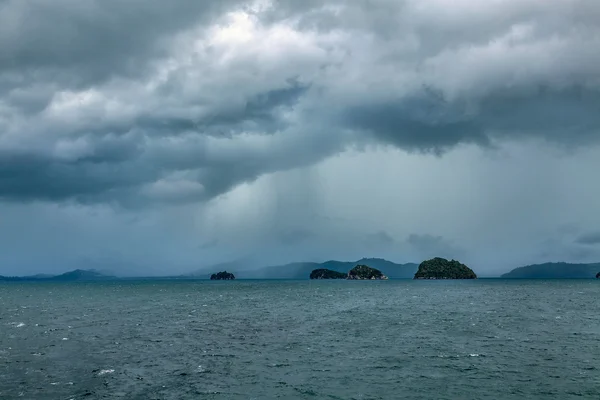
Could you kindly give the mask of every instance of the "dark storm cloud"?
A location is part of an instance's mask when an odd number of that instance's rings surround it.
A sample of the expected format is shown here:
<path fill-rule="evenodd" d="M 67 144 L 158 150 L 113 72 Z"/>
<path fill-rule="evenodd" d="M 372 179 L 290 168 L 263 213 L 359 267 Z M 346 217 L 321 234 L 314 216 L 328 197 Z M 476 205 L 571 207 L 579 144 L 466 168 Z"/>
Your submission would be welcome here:
<path fill-rule="evenodd" d="M 175 0 L 168 3 L 158 0 L 101 0 L 55 0 L 50 2 L 41 0 L 26 1 L 8 0 L 0 3 L 0 69 L 6 73 L 0 80 L 19 86 L 28 80 L 43 76 L 50 79 L 59 79 L 64 86 L 85 86 L 121 74 L 134 78 L 150 67 L 148 60 L 168 55 L 169 40 L 172 36 L 198 24 L 210 20 L 239 1 L 223 0 Z"/>
<path fill-rule="evenodd" d="M 568 144 L 580 144 L 598 140 L 600 133 L 600 73 L 592 65 L 600 61 L 596 48 L 600 45 L 598 40 L 600 11 L 600 4 L 584 1 L 544 3 L 529 1 L 474 5 L 470 2 L 451 3 L 442 1 L 419 2 L 413 1 L 334 2 L 325 7 L 316 2 L 299 2 L 278 0 L 279 7 L 266 14 L 266 18 L 292 18 L 300 29 L 330 32 L 342 29 L 357 38 L 368 34 L 371 49 L 349 48 L 360 62 L 360 56 L 376 58 L 375 69 L 389 67 L 382 79 L 389 81 L 389 90 L 373 87 L 381 92 L 384 101 L 369 95 L 359 97 L 340 112 L 341 124 L 349 128 L 360 129 L 384 142 L 406 149 L 440 152 L 459 143 L 489 144 L 491 140 L 501 140 L 507 137 L 538 137 Z M 393 83 L 401 76 L 408 77 L 401 87 Z"/>
<path fill-rule="evenodd" d="M 260 79 L 253 84 L 244 78 L 242 86 L 214 87 L 210 93 L 203 86 L 190 92 L 190 81 L 194 81 L 195 66 L 178 66 L 164 79 L 156 78 L 162 64 L 179 55 L 180 39 L 189 47 L 190 41 L 180 37 L 200 38 L 229 10 L 239 9 L 241 2 L 229 1 L 120 2 L 60 0 L 56 2 L 3 2 L 0 11 L 0 44 L 3 50 L 0 57 L 0 138 L 0 198 L 12 200 L 39 200 L 58 201 L 73 199 L 83 203 L 113 201 L 123 204 L 138 205 L 153 201 L 184 202 L 210 199 L 241 182 L 255 179 L 263 173 L 304 163 L 313 155 L 301 154 L 281 158 L 268 153 L 277 150 L 277 145 L 268 150 L 257 135 L 281 131 L 290 125 L 281 115 L 289 112 L 309 88 L 291 72 L 282 74 L 280 78 Z M 207 141 L 207 137 L 228 138 L 243 133 L 254 134 L 246 143 Z M 200 55 L 199 66 L 216 62 L 217 55 L 208 48 Z M 218 77 L 226 82 L 228 73 L 225 69 Z M 289 143 L 282 143 L 281 151 L 288 152 Z M 301 144 L 296 149 L 305 152 L 307 144 Z"/>
<path fill-rule="evenodd" d="M 230 137 L 241 132 L 259 130 L 266 133 L 272 133 L 285 128 L 289 125 L 281 118 L 281 113 L 291 111 L 301 98 L 310 89 L 309 84 L 300 81 L 295 77 L 290 77 L 283 82 L 278 82 L 274 89 L 254 92 L 220 108 L 211 106 L 214 99 L 205 98 L 200 93 L 193 100 L 193 104 L 182 105 L 191 108 L 201 106 L 209 109 L 205 113 L 191 116 L 187 115 L 157 115 L 150 113 L 140 116 L 133 122 L 138 128 L 151 133 L 161 135 L 171 135 L 183 132 L 196 131 L 206 135 Z M 176 98 L 184 91 L 189 77 L 183 77 L 170 80 L 157 90 L 159 95 Z M 223 95 L 215 92 L 214 96 Z"/>
<path fill-rule="evenodd" d="M 2 189 L 0 196 L 3 200 L 17 200 L 24 201 L 38 199 L 43 200 L 58 201 L 70 198 L 84 199 L 90 196 L 99 195 L 109 190 L 115 190 L 136 183 L 138 179 L 129 179 L 120 171 L 102 171 L 107 169 L 107 165 L 96 166 L 92 164 L 81 165 L 81 164 L 56 163 L 51 160 L 36 157 L 29 155 L 11 155 L 0 160 L 0 182 Z"/>
<path fill-rule="evenodd" d="M 425 92 L 418 98 L 410 98 L 395 102 L 365 104 L 354 106 L 344 111 L 343 119 L 348 128 L 363 129 L 381 141 L 392 144 L 404 149 L 430 151 L 440 153 L 460 143 L 472 143 L 488 147 L 492 141 L 526 136 L 543 138 L 567 145 L 579 145 L 597 141 L 600 135 L 600 92 L 579 87 L 557 90 L 539 87 L 526 90 L 501 90 L 480 100 L 477 113 L 470 113 L 467 109 L 468 99 L 460 99 L 449 102 Z"/>
<path fill-rule="evenodd" d="M 257 94 L 248 98 L 246 102 L 239 107 L 228 110 L 224 113 L 211 114 L 195 123 L 188 120 L 181 120 L 182 125 L 170 131 L 189 129 L 200 129 L 206 134 L 210 134 L 218 136 L 231 136 L 246 130 L 254 130 L 259 129 L 265 133 L 274 133 L 290 125 L 281 119 L 279 113 L 286 110 L 290 110 L 309 89 L 308 85 L 289 79 L 289 87 L 272 90 Z"/>
<path fill-rule="evenodd" d="M 303 143 L 293 147 L 300 152 L 295 155 L 285 156 L 291 150 L 284 147 L 281 155 L 266 154 L 267 149 L 259 147 L 222 149 L 226 154 L 221 154 L 217 141 L 209 142 L 206 138 L 210 136 L 230 136 L 243 132 L 245 128 L 263 133 L 276 131 L 285 127 L 276 114 L 279 110 L 291 106 L 307 89 L 292 81 L 292 86 L 257 94 L 249 99 L 241 110 L 226 110 L 221 114 L 212 114 L 194 121 L 187 119 L 157 119 L 153 116 L 146 115 L 121 126 L 107 122 L 73 134 L 54 143 L 54 151 L 31 149 L 0 152 L 0 199 L 31 200 L 37 199 L 56 201 L 72 199 L 85 203 L 115 199 L 124 204 L 142 204 L 145 200 L 139 196 L 139 191 L 148 185 L 159 183 L 151 195 L 154 199 L 190 201 L 205 200 L 225 192 L 237 183 L 255 179 L 268 170 L 275 171 L 313 157 L 308 151 L 311 143 Z M 157 192 L 169 191 L 166 197 Z M 179 178 L 169 175 L 180 172 Z M 237 152 L 244 153 L 243 157 L 237 157 Z M 196 188 L 189 187 L 196 182 Z M 319 154 L 319 149 L 312 154 Z"/>
<path fill-rule="evenodd" d="M 569 8 L 563 2 L 509 1 L 485 6 L 460 0 L 451 6 L 442 0 L 349 2 L 289 1 L 260 2 L 234 1 L 87 0 L 24 1 L 0 1 L 0 199 L 15 201 L 75 201 L 83 203 L 117 203 L 133 207 L 156 203 L 181 203 L 211 200 L 244 182 L 250 182 L 268 173 L 314 164 L 355 144 L 382 143 L 407 150 L 440 153 L 464 143 L 488 146 L 505 139 L 536 138 L 577 145 L 598 141 L 600 125 L 599 23 L 600 5 L 589 1 L 573 0 Z"/>
<path fill-rule="evenodd" d="M 584 234 L 578 237 L 575 241 L 575 242 L 579 244 L 590 245 L 596 245 L 600 244 L 600 232 L 593 232 L 585 234 Z"/>
<path fill-rule="evenodd" d="M 459 143 L 475 143 L 483 145 L 488 143 L 483 126 L 476 121 L 471 120 L 458 110 L 453 110 L 453 106 L 446 103 L 442 99 L 424 92 L 422 98 L 410 98 L 395 102 L 363 104 L 351 107 L 344 111 L 343 120 L 348 128 L 363 129 L 376 138 L 380 140 L 405 149 L 431 151 L 438 153 Z"/>
<path fill-rule="evenodd" d="M 522 92 L 500 91 L 482 101 L 479 123 L 487 127 L 491 133 L 514 135 L 526 133 L 533 135 L 563 142 L 587 143 L 591 140 L 597 140 L 600 132 L 600 91 L 588 89 L 576 86 L 565 89 L 552 89 L 541 86 Z"/>

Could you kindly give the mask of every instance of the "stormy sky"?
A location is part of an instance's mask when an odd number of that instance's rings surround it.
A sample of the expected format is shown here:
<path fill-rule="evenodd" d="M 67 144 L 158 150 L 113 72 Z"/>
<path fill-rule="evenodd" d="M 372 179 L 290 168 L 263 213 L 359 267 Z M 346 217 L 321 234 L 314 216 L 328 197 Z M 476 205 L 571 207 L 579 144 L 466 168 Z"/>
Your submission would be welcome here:
<path fill-rule="evenodd" d="M 105 268 L 120 274 L 173 274 L 236 259 L 264 265 L 295 261 L 354 260 L 363 257 L 382 257 L 398 262 L 416 262 L 435 256 L 460 259 L 482 275 L 492 275 L 529 263 L 561 260 L 575 262 L 600 261 L 600 2 L 589 0 L 358 0 L 354 1 L 278 0 L 249 1 L 225 0 L 0 0 L 0 275 L 59 272 L 75 268 Z"/>

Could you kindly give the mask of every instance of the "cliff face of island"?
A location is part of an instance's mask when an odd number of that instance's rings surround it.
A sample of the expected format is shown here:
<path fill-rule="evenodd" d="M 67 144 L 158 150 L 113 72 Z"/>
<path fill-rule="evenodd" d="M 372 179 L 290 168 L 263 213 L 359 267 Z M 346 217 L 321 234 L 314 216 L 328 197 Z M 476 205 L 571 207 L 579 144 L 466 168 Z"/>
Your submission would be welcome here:
<path fill-rule="evenodd" d="M 347 275 L 347 274 L 336 271 L 320 268 L 322 269 L 317 269 L 313 270 L 310 274 L 310 279 L 346 279 Z"/>
<path fill-rule="evenodd" d="M 430 260 L 423 261 L 419 266 L 418 270 L 413 279 L 476 279 L 477 277 L 473 270 L 458 261 L 454 260 L 450 261 L 446 259 L 437 257 Z"/>
<path fill-rule="evenodd" d="M 234 274 L 230 273 L 229 273 L 226 271 L 222 271 L 211 275 L 210 280 L 234 280 L 235 278 Z"/>
<path fill-rule="evenodd" d="M 348 272 L 347 277 L 348 280 L 385 280 L 389 278 L 383 274 L 380 270 L 370 267 L 366 265 L 357 265 Z"/>

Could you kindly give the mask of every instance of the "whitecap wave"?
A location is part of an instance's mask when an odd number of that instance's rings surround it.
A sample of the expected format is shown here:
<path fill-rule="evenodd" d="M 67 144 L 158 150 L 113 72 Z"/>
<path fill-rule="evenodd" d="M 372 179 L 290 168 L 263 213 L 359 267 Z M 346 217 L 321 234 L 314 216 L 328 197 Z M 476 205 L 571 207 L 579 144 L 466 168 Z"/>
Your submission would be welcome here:
<path fill-rule="evenodd" d="M 98 372 L 98 376 L 102 376 L 107 374 L 111 374 L 115 372 L 115 370 L 113 369 L 105 369 Z"/>

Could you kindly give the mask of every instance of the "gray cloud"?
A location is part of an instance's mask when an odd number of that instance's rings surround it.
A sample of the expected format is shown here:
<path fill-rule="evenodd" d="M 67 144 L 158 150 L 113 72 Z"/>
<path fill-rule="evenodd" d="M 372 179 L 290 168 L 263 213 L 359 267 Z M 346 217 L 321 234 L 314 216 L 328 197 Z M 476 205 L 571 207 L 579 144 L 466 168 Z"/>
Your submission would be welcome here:
<path fill-rule="evenodd" d="M 349 46 L 347 50 L 353 52 L 348 58 L 373 68 L 372 74 L 381 73 L 381 81 L 369 75 L 363 77 L 379 95 L 360 96 L 343 111 L 342 119 L 349 127 L 362 128 L 385 141 L 407 149 L 443 150 L 459 143 L 471 142 L 486 145 L 491 138 L 500 139 L 505 136 L 521 137 L 528 134 L 569 143 L 596 141 L 600 127 L 598 115 L 599 75 L 591 65 L 600 60 L 591 50 L 600 44 L 596 39 L 588 39 L 600 29 L 591 16 L 600 16 L 600 7 L 584 0 L 567 7 L 565 3 L 546 4 L 524 1 L 477 7 L 461 2 L 448 9 L 448 3 L 432 1 L 438 8 L 421 7 L 419 2 L 408 1 L 402 2 L 382 1 L 371 3 L 338 4 L 338 8 L 309 2 L 301 6 L 283 0 L 282 9 L 272 12 L 271 17 L 283 13 L 296 19 L 299 27 L 309 30 L 317 27 L 327 32 L 337 29 L 352 33 L 359 43 L 369 37 L 371 47 Z M 367 63 L 368 57 L 377 59 L 378 65 Z M 477 15 L 476 22 L 470 16 Z"/>
<path fill-rule="evenodd" d="M 591 233 L 584 234 L 578 237 L 575 241 L 577 243 L 587 245 L 595 245 L 600 244 L 600 232 L 589 232 Z"/>
<path fill-rule="evenodd" d="M 309 239 L 315 237 L 314 233 L 307 230 L 301 229 L 297 229 L 295 230 L 287 231 L 280 233 L 279 238 L 280 242 L 285 245 L 289 246 L 298 244 L 304 242 Z"/>
<path fill-rule="evenodd" d="M 555 262 L 567 260 L 570 262 L 582 263 L 597 262 L 600 256 L 600 251 L 593 246 L 585 245 L 582 246 L 580 243 L 566 242 L 562 240 L 554 238 L 554 239 L 543 240 L 540 253 L 534 260 L 534 262 Z"/>
<path fill-rule="evenodd" d="M 0 6 L 0 46 L 3 50 L 0 56 L 0 71 L 4 71 L 1 81 L 18 87 L 30 80 L 36 81 L 40 78 L 50 78 L 52 82 L 68 87 L 84 87 L 112 78 L 116 74 L 135 79 L 148 72 L 151 66 L 149 62 L 169 55 L 169 46 L 176 35 L 201 23 L 207 23 L 240 1 L 215 1 L 175 0 L 168 5 L 158 0 L 143 1 L 133 0 L 124 2 L 115 0 L 82 2 L 71 0 L 60 0 L 49 2 L 35 0 L 30 2 L 4 1 Z"/>
<path fill-rule="evenodd" d="M 488 144 L 488 139 L 481 125 L 475 121 L 467 119 L 459 112 L 452 112 L 453 107 L 443 103 L 444 101 L 424 93 L 422 98 L 411 98 L 395 102 L 363 104 L 351 107 L 344 111 L 343 119 L 349 129 L 362 129 L 381 141 L 409 150 L 421 150 L 439 153 L 460 143 L 475 143 L 484 145 Z"/>
<path fill-rule="evenodd" d="M 580 229 L 567 239 L 573 246 L 590 245 L 578 232 L 593 231 L 583 195 L 565 197 L 565 193 L 591 193 L 582 164 L 597 170 L 595 150 L 600 142 L 600 3 L 584 0 L 548 2 L 517 0 L 480 4 L 465 0 L 377 0 L 362 2 L 203 0 L 144 1 L 0 0 L 0 208 L 19 208 L 20 223 L 31 229 L 22 239 L 47 226 L 29 221 L 28 207 L 46 224 L 57 223 L 45 214 L 58 212 L 74 226 L 64 234 L 74 240 L 100 230 L 85 240 L 109 242 L 114 237 L 98 227 L 110 220 L 111 228 L 139 236 L 155 223 L 186 244 L 167 243 L 165 253 L 185 264 L 208 253 L 218 259 L 225 247 L 237 254 L 278 253 L 271 248 L 287 243 L 281 257 L 292 254 L 347 258 L 361 257 L 374 248 L 403 262 L 426 255 L 471 256 L 487 244 L 461 226 L 480 232 L 482 219 L 506 236 L 485 235 L 494 244 L 511 235 L 526 244 L 555 228 L 545 224 L 546 216 L 567 208 Z M 114 265 L 135 265 L 155 262 L 160 254 L 147 258 L 114 243 Z M 423 230 L 421 219 L 405 214 L 410 209 L 444 221 L 405 241 L 392 241 Z M 517 235 L 514 228 L 526 218 L 537 231 Z M 81 243 L 82 259 L 97 259 L 87 242 Z M 99 219 L 79 210 L 113 210 Z M 583 257 L 562 246 L 555 256 Z M 164 241 L 157 236 L 136 244 L 139 248 Z M 530 162 L 538 168 L 535 178 L 524 173 Z M 310 233 L 336 238 L 321 241 L 309 240 Z M 39 245 L 41 254 L 52 256 L 52 249 Z M 197 247 L 215 240 L 218 246 Z M 374 209 L 372 223 L 365 208 Z M 355 167 L 352 156 L 365 162 Z M 185 226 L 171 227 L 171 219 Z M 190 259 L 176 258 L 189 251 Z M 441 195 L 444 206 L 433 202 Z M 28 263 L 40 263 L 27 255 Z M 165 212 L 164 220 L 153 213 Z"/>
<path fill-rule="evenodd" d="M 9 200 L 77 201 L 83 203 L 115 202 L 125 206 L 206 201 L 265 174 L 315 163 L 352 145 L 379 142 L 411 151 L 442 153 L 464 142 L 487 146 L 507 138 L 538 137 L 570 144 L 596 142 L 600 128 L 600 75 L 596 69 L 599 26 L 592 17 L 600 14 L 600 7 L 581 0 L 571 8 L 560 4 L 544 5 L 530 1 L 480 7 L 459 3 L 451 10 L 446 3 L 430 0 L 436 7 L 424 8 L 416 1 L 396 2 L 381 0 L 372 4 L 337 2 L 335 7 L 317 2 L 276 1 L 271 4 L 236 1 L 175 1 L 168 5 L 160 1 L 138 2 L 60 0 L 52 3 L 4 1 L 0 9 L 0 95 L 0 197 Z"/>
<path fill-rule="evenodd" d="M 354 106 L 344 111 L 344 120 L 349 128 L 362 129 L 382 141 L 409 150 L 431 151 L 439 154 L 461 143 L 472 143 L 489 147 L 493 141 L 526 137 L 538 137 L 569 145 L 579 145 L 596 142 L 600 131 L 600 122 L 598 104 L 600 104 L 600 92 L 579 88 L 571 88 L 567 90 L 547 90 L 541 87 L 536 90 L 499 91 L 479 100 L 477 113 L 467 110 L 470 99 L 466 98 L 456 99 L 449 102 L 440 97 L 424 92 L 416 97 L 380 104 L 374 103 Z"/>
<path fill-rule="evenodd" d="M 199 247 L 199 248 L 204 250 L 213 248 L 217 246 L 218 246 L 219 242 L 218 239 L 211 239 L 200 244 Z"/>
<path fill-rule="evenodd" d="M 394 238 L 388 233 L 384 231 L 380 231 L 378 232 L 366 235 L 366 243 L 376 246 L 388 246 L 394 244 L 395 242 Z"/>

